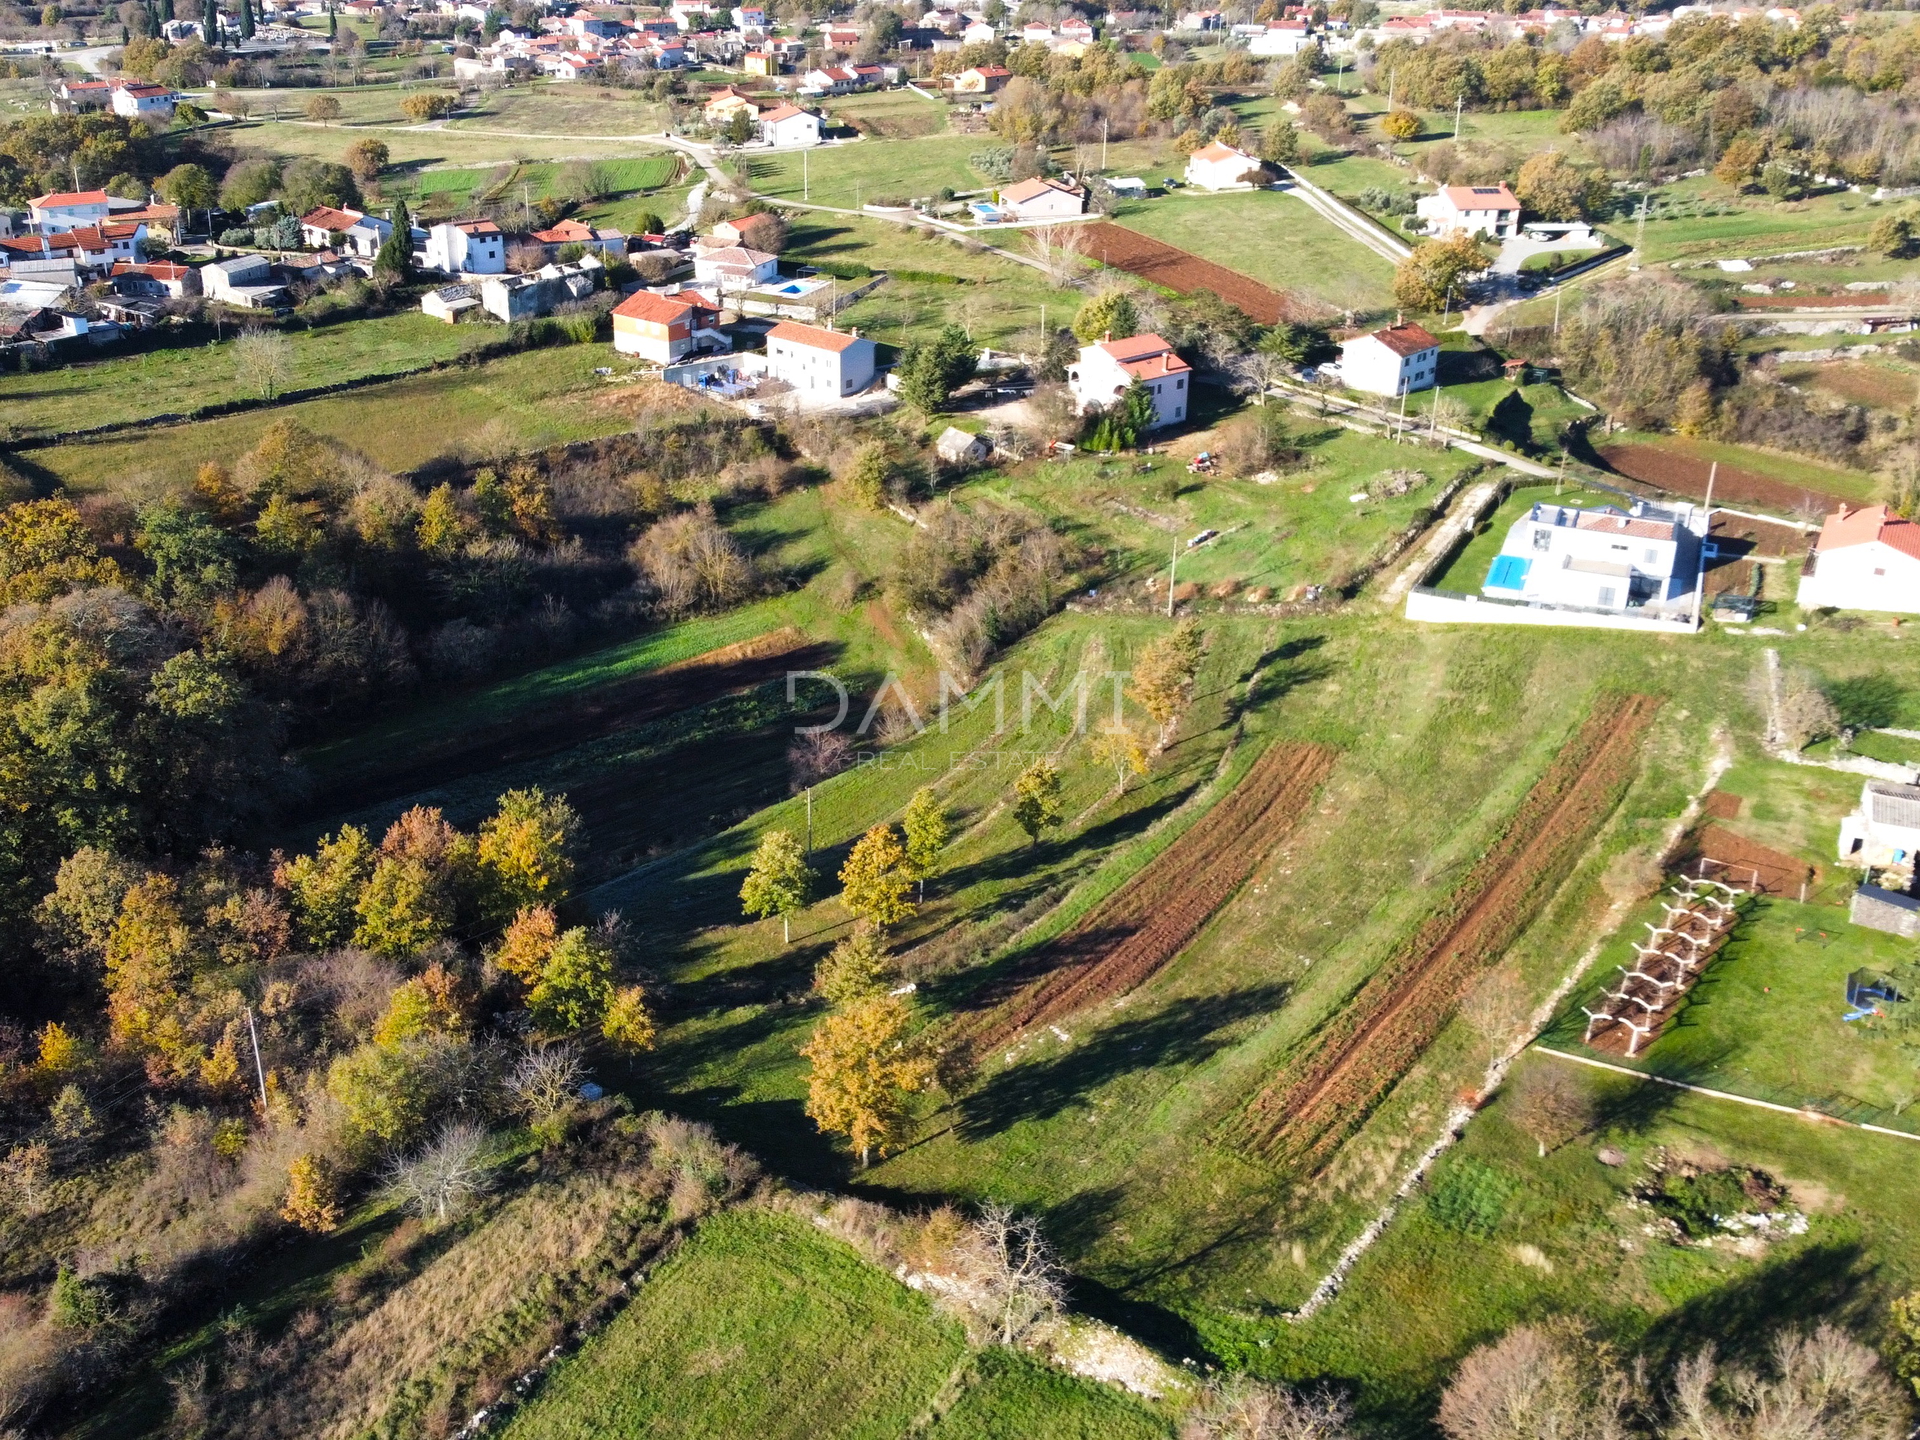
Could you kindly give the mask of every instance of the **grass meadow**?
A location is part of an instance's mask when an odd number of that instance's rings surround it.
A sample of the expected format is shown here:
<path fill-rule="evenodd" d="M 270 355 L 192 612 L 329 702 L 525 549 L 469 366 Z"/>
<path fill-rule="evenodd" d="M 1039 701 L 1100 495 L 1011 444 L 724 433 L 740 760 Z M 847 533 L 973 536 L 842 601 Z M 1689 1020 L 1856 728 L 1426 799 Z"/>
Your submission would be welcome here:
<path fill-rule="evenodd" d="M 626 1310 L 601 1334 L 555 1368 L 536 1396 L 501 1432 L 505 1440 L 595 1440 L 644 1436 L 891 1440 L 909 1432 L 945 1440 L 1144 1440 L 1171 1435 L 1168 1422 L 1118 1391 L 1072 1378 L 1017 1354 L 995 1349 L 970 1357 L 957 1324 L 936 1314 L 925 1299 L 803 1221 L 779 1214 L 740 1210 L 708 1220 L 682 1249 L 648 1278 Z"/>
<path fill-rule="evenodd" d="M 908 139 L 868 139 L 801 152 L 790 152 L 754 157 L 748 162 L 754 190 L 767 196 L 849 209 L 884 199 L 899 200 L 929 196 L 945 186 L 964 192 L 990 183 L 968 165 L 968 156 L 1000 145 L 998 137 L 932 134 Z"/>
<path fill-rule="evenodd" d="M 1276 289 L 1299 293 L 1340 309 L 1370 310 L 1391 304 L 1392 265 L 1346 236 L 1295 196 L 1283 192 L 1255 191 L 1214 195 L 1189 193 L 1121 203 L 1114 217 L 1118 223 L 1235 270 Z"/>

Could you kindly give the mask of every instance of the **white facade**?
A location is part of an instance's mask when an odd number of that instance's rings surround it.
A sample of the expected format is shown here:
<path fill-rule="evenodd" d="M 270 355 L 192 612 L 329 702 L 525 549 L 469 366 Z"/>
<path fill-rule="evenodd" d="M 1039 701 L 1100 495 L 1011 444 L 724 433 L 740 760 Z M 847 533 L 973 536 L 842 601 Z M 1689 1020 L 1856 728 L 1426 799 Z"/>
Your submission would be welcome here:
<path fill-rule="evenodd" d="M 1086 192 L 1078 187 L 1054 180 L 1036 177 L 1009 185 L 1000 193 L 999 206 L 1003 214 L 1019 220 L 1065 219 L 1081 216 L 1086 209 Z"/>
<path fill-rule="evenodd" d="M 1920 851 L 1920 787 L 1871 779 L 1863 785 L 1859 809 L 1843 818 L 1839 831 L 1838 854 L 1841 860 L 1855 864 L 1882 867 L 1900 864 L 1911 865 Z"/>
<path fill-rule="evenodd" d="M 1265 57 L 1292 57 L 1312 41 L 1312 37 L 1306 25 L 1300 22 L 1276 22 L 1267 25 L 1261 32 L 1249 40 L 1248 51 L 1251 55 Z"/>
<path fill-rule="evenodd" d="M 772 147 L 800 147 L 818 145 L 821 140 L 821 127 L 818 115 L 787 104 L 765 113 L 759 118 L 759 132 L 762 143 Z"/>
<path fill-rule="evenodd" d="M 422 262 L 426 267 L 450 274 L 501 274 L 506 270 L 505 237 L 492 221 L 474 222 L 445 222 L 432 226 L 427 232 Z"/>
<path fill-rule="evenodd" d="M 208 299 L 248 308 L 270 307 L 284 297 L 284 287 L 273 282 L 271 266 L 264 255 L 248 254 L 206 264 L 200 271 L 203 292 Z"/>
<path fill-rule="evenodd" d="M 1417 325 L 1401 324 L 1349 340 L 1341 345 L 1339 358 L 1334 367 L 1339 379 L 1350 388 L 1374 394 L 1395 397 L 1435 385 L 1440 346 L 1437 339 Z"/>
<path fill-rule="evenodd" d="M 1849 511 L 1844 506 L 1826 520 L 1814 553 L 1812 570 L 1801 578 L 1796 599 L 1802 608 L 1833 608 L 1901 613 L 1920 613 L 1920 525 L 1890 514 L 1883 505 Z"/>
<path fill-rule="evenodd" d="M 1159 335 L 1147 334 L 1116 341 L 1102 341 L 1083 347 L 1068 373 L 1068 386 L 1081 413 L 1095 406 L 1110 407 L 1122 398 L 1137 379 L 1146 385 L 1153 396 L 1156 416 L 1153 429 L 1184 421 L 1190 402 L 1191 367 Z"/>
<path fill-rule="evenodd" d="M 766 374 L 788 384 L 805 399 L 835 399 L 860 393 L 873 383 L 876 366 L 875 344 L 853 332 L 835 332 L 784 320 L 768 332 L 766 346 Z"/>
<path fill-rule="evenodd" d="M 53 233 L 96 225 L 108 220 L 110 211 L 110 199 L 104 191 L 88 191 L 45 195 L 29 201 L 29 212 L 32 228 L 42 233 Z"/>
<path fill-rule="evenodd" d="M 1666 609 L 1692 594 L 1699 564 L 1698 541 L 1686 522 L 1691 514 L 1636 504 L 1632 514 L 1609 506 L 1588 510 L 1541 501 L 1511 527 L 1480 591 L 1487 597 L 1613 611 Z"/>
<path fill-rule="evenodd" d="M 729 246 L 718 249 L 697 252 L 694 258 L 695 282 L 714 285 L 723 293 L 749 290 L 778 277 L 778 258 L 773 255 L 739 246 Z"/>
<path fill-rule="evenodd" d="M 1235 148 L 1215 141 L 1190 154 L 1184 177 L 1188 184 L 1211 191 L 1244 188 L 1250 183 L 1242 179 L 1248 172 L 1260 170 L 1261 161 Z"/>
<path fill-rule="evenodd" d="M 1428 232 L 1437 236 L 1457 233 L 1480 234 L 1500 242 L 1518 235 L 1522 206 L 1505 184 L 1495 186 L 1444 186 L 1434 195 L 1420 198 L 1416 203 L 1416 215 L 1427 223 Z"/>

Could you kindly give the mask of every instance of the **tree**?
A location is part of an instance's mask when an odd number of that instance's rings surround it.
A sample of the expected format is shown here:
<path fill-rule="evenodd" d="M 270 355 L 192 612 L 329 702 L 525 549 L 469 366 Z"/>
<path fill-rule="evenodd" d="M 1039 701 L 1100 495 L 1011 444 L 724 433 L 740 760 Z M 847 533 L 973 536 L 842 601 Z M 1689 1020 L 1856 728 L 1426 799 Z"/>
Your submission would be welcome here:
<path fill-rule="evenodd" d="M 539 978 L 528 994 L 528 1008 L 536 1023 L 547 1033 L 571 1033 L 602 1026 L 613 994 L 614 955 L 606 941 L 582 926 L 565 931 L 556 941 Z"/>
<path fill-rule="evenodd" d="M 893 473 L 891 454 L 885 442 L 876 440 L 867 443 L 857 452 L 845 478 L 860 502 L 869 509 L 877 511 L 886 508 L 888 485 Z"/>
<path fill-rule="evenodd" d="M 1901 258 L 1910 250 L 1914 239 L 1914 227 L 1910 216 L 1903 212 L 1883 215 L 1876 220 L 1867 238 L 1867 248 L 1888 258 Z"/>
<path fill-rule="evenodd" d="M 283 1219 L 309 1233 L 324 1234 L 336 1229 L 341 1218 L 337 1190 L 329 1167 L 323 1157 L 308 1152 L 295 1157 L 289 1168 L 287 1190 L 279 1213 Z"/>
<path fill-rule="evenodd" d="M 1192 690 L 1202 652 L 1202 632 L 1190 618 L 1151 642 L 1136 661 L 1126 693 L 1147 712 L 1159 728 L 1158 746 L 1164 747 L 1192 697 Z"/>
<path fill-rule="evenodd" d="M 932 872 L 951 837 L 952 826 L 945 807 L 931 787 L 922 787 L 913 794 L 903 818 L 906 854 L 919 886 L 919 899 L 924 902 L 924 881 Z"/>
<path fill-rule="evenodd" d="M 1450 238 L 1420 243 L 1396 269 L 1392 285 L 1396 301 L 1409 310 L 1437 312 L 1454 300 L 1463 300 L 1468 277 L 1485 271 L 1491 263 L 1472 234 L 1462 234 Z"/>
<path fill-rule="evenodd" d="M 883 928 L 909 918 L 916 913 L 916 906 L 907 897 L 913 886 L 913 874 L 907 853 L 891 824 L 875 825 L 856 842 L 840 872 L 842 902 L 851 913 Z"/>
<path fill-rule="evenodd" d="M 1268 124 L 1262 132 L 1258 154 L 1260 159 L 1269 163 L 1291 165 L 1298 160 L 1300 143 L 1298 130 L 1291 122 L 1283 119 L 1276 119 Z"/>
<path fill-rule="evenodd" d="M 190 163 L 183 163 L 172 168 L 156 182 L 156 188 L 163 198 L 185 211 L 209 209 L 218 201 L 218 190 L 209 172 L 201 165 Z"/>
<path fill-rule="evenodd" d="M 783 943 L 790 943 L 790 917 L 807 905 L 816 876 L 808 863 L 800 841 L 790 832 L 776 828 L 766 833 L 757 848 L 739 892 L 745 914 L 757 918 L 779 915 L 783 926 Z"/>
<path fill-rule="evenodd" d="M 1766 159 L 1767 145 L 1763 140 L 1751 135 L 1736 136 L 1727 146 L 1713 170 L 1715 178 L 1730 186 L 1744 188 L 1751 183 Z"/>
<path fill-rule="evenodd" d="M 959 326 L 947 325 L 934 340 L 908 345 L 899 366 L 900 383 L 899 392 L 903 400 L 930 416 L 945 407 L 953 391 L 973 377 L 978 360 L 965 333 Z"/>
<path fill-rule="evenodd" d="M 1891 1301 L 1890 1311 L 1893 1333 L 1891 1349 L 1895 1373 L 1913 1386 L 1916 1394 L 1920 1394 L 1920 1289 Z"/>
<path fill-rule="evenodd" d="M 636 984 L 617 988 L 608 999 L 601 1027 L 603 1037 L 618 1047 L 635 1051 L 652 1048 L 658 1029 L 647 1005 L 645 990 Z"/>
<path fill-rule="evenodd" d="M 1073 333 L 1084 343 L 1090 344 L 1105 339 L 1130 337 L 1139 330 L 1139 318 L 1131 293 L 1126 289 L 1116 286 L 1102 291 L 1081 307 L 1072 324 Z"/>
<path fill-rule="evenodd" d="M 1029 837 L 1035 845 L 1044 831 L 1058 827 L 1062 822 L 1061 785 L 1058 770 L 1045 760 L 1036 760 L 1017 777 L 1013 789 L 1013 817 Z"/>
<path fill-rule="evenodd" d="M 310 121 L 323 124 L 329 124 L 341 118 L 343 111 L 340 101 L 332 95 L 323 93 L 310 97 L 304 107 L 306 118 Z"/>
<path fill-rule="evenodd" d="M 587 1077 L 587 1069 L 579 1046 L 570 1040 L 539 1044 L 530 1044 L 508 1074 L 504 1087 L 520 1109 L 536 1124 L 547 1120 L 573 1103 Z"/>
<path fill-rule="evenodd" d="M 1769 1348 L 1770 1367 L 1765 1372 L 1720 1365 L 1710 1346 L 1681 1362 L 1676 1370 L 1667 1406 L 1668 1420 L 1662 1431 L 1663 1440 L 1772 1440 L 1786 1435 L 1811 1440 L 1901 1440 L 1911 1425 L 1899 1393 L 1873 1351 L 1832 1325 L 1823 1324 L 1810 1334 L 1790 1329 L 1776 1334 Z"/>
<path fill-rule="evenodd" d="M 1607 202 L 1611 188 L 1604 173 L 1587 170 L 1575 164 L 1560 150 L 1548 150 L 1533 154 L 1522 164 L 1514 186 L 1515 195 L 1528 209 L 1546 220 L 1571 221 L 1586 218 Z"/>
<path fill-rule="evenodd" d="M 413 249 L 411 216 L 404 199 L 394 203 L 391 218 L 392 228 L 375 256 L 374 269 L 376 274 L 384 273 L 402 284 L 412 279 L 413 271 Z"/>
<path fill-rule="evenodd" d="M 383 839 L 375 867 L 355 906 L 360 921 L 353 943 L 392 957 L 409 955 L 452 932 L 462 903 L 471 892 L 475 859 L 473 842 L 448 825 L 437 808 L 414 807 L 397 820 Z"/>
<path fill-rule="evenodd" d="M 1035 1218 L 1018 1216 L 1010 1206 L 989 1200 L 955 1246 L 952 1262 L 963 1281 L 969 1327 L 978 1338 L 1011 1347 L 1035 1325 L 1058 1312 L 1065 1299 L 1064 1271 Z"/>
<path fill-rule="evenodd" d="M 435 1223 L 443 1223 L 455 1216 L 466 1204 L 491 1188 L 496 1165 L 488 1155 L 489 1138 L 483 1126 L 467 1120 L 447 1123 L 427 1146 L 411 1157 L 399 1158 L 389 1166 L 385 1179 L 386 1192 L 413 1213 Z"/>
<path fill-rule="evenodd" d="M 255 32 L 255 23 L 251 0 L 239 0 L 239 28 L 242 39 L 251 39 Z"/>
<path fill-rule="evenodd" d="M 1418 112 L 1402 107 L 1396 107 L 1381 120 L 1381 130 L 1391 139 L 1397 141 L 1410 141 L 1419 135 L 1425 126 Z"/>
<path fill-rule="evenodd" d="M 403 100 L 401 108 L 408 117 L 420 122 L 434 121 L 453 113 L 458 107 L 458 97 L 443 91 L 428 91 L 410 95 Z"/>
<path fill-rule="evenodd" d="M 580 819 L 564 796 L 550 797 L 537 787 L 502 793 L 495 813 L 482 823 L 475 853 L 484 883 L 483 913 L 501 920 L 527 907 L 558 903 L 570 893 L 574 872 L 572 852 L 580 836 Z"/>
<path fill-rule="evenodd" d="M 295 358 L 293 342 L 286 336 L 274 330 L 254 329 L 244 331 L 234 340 L 232 353 L 237 377 L 241 383 L 254 387 L 265 399 L 273 399 L 292 376 Z"/>
<path fill-rule="evenodd" d="M 390 148 L 384 141 L 371 137 L 358 140 L 348 147 L 344 155 L 344 161 L 357 179 L 364 183 L 375 181 L 390 161 Z"/>
<path fill-rule="evenodd" d="M 286 166 L 279 179 L 279 190 L 283 202 L 292 215 L 304 215 L 319 207 L 355 207 L 361 202 L 358 187 L 351 173 L 345 166 L 308 157 L 299 157 Z"/>
<path fill-rule="evenodd" d="M 1536 1140 L 1540 1156 L 1581 1134 L 1592 1125 L 1595 1115 L 1593 1094 L 1581 1078 L 1566 1065 L 1537 1062 L 1529 1066 L 1514 1080 L 1508 1102 L 1514 1123 Z"/>
<path fill-rule="evenodd" d="M 1788 676 L 1783 683 L 1776 719 L 1779 740 L 1797 752 L 1818 740 L 1837 735 L 1841 724 L 1838 709 L 1812 675 L 1797 670 Z"/>
<path fill-rule="evenodd" d="M 155 599 L 176 609 L 195 607 L 235 588 L 238 578 L 238 545 L 204 514 L 169 498 L 142 510 L 134 544 L 154 569 L 147 588 Z"/>
<path fill-rule="evenodd" d="M 269 199 L 281 182 L 281 167 L 278 161 L 268 158 L 255 158 L 240 161 L 228 169 L 220 185 L 219 203 L 222 208 L 232 211 L 242 210 Z"/>
<path fill-rule="evenodd" d="M 304 945 L 317 952 L 336 948 L 349 942 L 358 923 L 356 907 L 360 892 L 372 874 L 376 861 L 376 850 L 363 828 L 345 824 L 336 836 L 322 836 L 313 853 L 279 863 L 273 881 L 288 896 L 296 932 Z"/>
<path fill-rule="evenodd" d="M 452 485 L 444 481 L 431 490 L 422 504 L 415 532 L 416 541 L 423 553 L 448 560 L 458 553 L 466 538 L 470 523 L 460 509 Z"/>
<path fill-rule="evenodd" d="M 876 927 L 863 920 L 818 963 L 813 976 L 813 990 L 833 1006 L 840 1007 L 886 992 L 891 975 L 887 954 Z"/>
<path fill-rule="evenodd" d="M 1521 1326 L 1468 1355 L 1443 1393 L 1437 1422 L 1450 1440 L 1530 1440 L 1537 1436 L 1554 1436 L 1558 1440 L 1625 1440 L 1630 1386 L 1610 1351 L 1588 1340 L 1571 1326 Z"/>
<path fill-rule="evenodd" d="M 534 906 L 521 910 L 507 926 L 493 957 L 495 965 L 528 985 L 536 983 L 545 969 L 559 934 L 554 910 L 547 906 Z"/>
<path fill-rule="evenodd" d="M 1097 762 L 1113 767 L 1117 785 L 1124 787 L 1129 775 L 1146 775 L 1149 768 L 1149 751 L 1147 742 L 1127 723 L 1109 719 L 1089 742 L 1090 753 Z"/>
<path fill-rule="evenodd" d="M 736 146 L 744 145 L 753 138 L 756 127 L 753 115 L 744 108 L 734 112 L 722 126 L 718 137 L 728 144 Z"/>
<path fill-rule="evenodd" d="M 801 1052 L 810 1062 L 808 1114 L 822 1130 L 847 1136 L 864 1169 L 876 1147 L 883 1155 L 905 1137 L 909 1120 L 907 1097 L 928 1087 L 934 1072 L 933 1060 L 908 1041 L 913 1018 L 904 998 L 882 994 L 859 1000 L 824 1017 Z"/>

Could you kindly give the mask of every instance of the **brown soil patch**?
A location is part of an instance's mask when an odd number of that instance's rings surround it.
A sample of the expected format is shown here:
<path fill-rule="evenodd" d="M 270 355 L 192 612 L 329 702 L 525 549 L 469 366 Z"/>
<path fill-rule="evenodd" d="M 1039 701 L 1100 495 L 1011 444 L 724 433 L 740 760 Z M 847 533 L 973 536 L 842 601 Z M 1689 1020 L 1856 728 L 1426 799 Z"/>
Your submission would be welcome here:
<path fill-rule="evenodd" d="M 1309 320 L 1318 314 L 1317 308 L 1293 295 L 1271 289 L 1239 273 L 1116 224 L 1101 222 L 1085 227 L 1088 257 L 1184 295 L 1200 289 L 1210 290 L 1262 325 Z"/>
<path fill-rule="evenodd" d="M 1609 446 L 1598 453 L 1608 466 L 1619 474 L 1674 495 L 1704 500 L 1711 462 L 1648 444 L 1629 443 Z M 1760 505 L 1784 512 L 1820 516 L 1829 513 L 1842 503 L 1856 504 L 1830 492 L 1798 485 L 1721 463 L 1714 477 L 1713 497 L 1722 503 Z"/>
<path fill-rule="evenodd" d="M 699 655 L 505 721 L 468 730 L 441 745 L 395 754 L 392 766 L 370 775 L 362 771 L 313 794 L 307 812 L 320 816 L 345 806 L 358 807 L 476 773 L 537 758 L 780 678 L 790 669 L 816 668 L 832 657 L 831 647 L 813 643 L 800 630 L 788 627 Z"/>
<path fill-rule="evenodd" d="M 1738 819 L 1743 801 L 1743 797 L 1717 789 L 1709 792 L 1703 799 L 1703 814 L 1710 819 Z"/>
<path fill-rule="evenodd" d="M 1671 927 L 1699 942 L 1692 948 L 1669 941 L 1691 961 L 1685 968 L 1670 955 L 1641 956 L 1634 964 L 1639 971 L 1661 982 L 1659 986 L 1641 978 L 1622 977 L 1620 995 L 1639 995 L 1647 1004 L 1603 998 L 1596 1006 L 1616 1015 L 1626 1014 L 1646 1033 L 1637 1039 L 1635 1030 L 1623 1023 L 1595 1022 L 1586 1043 L 1590 1049 L 1623 1057 L 1639 1053 L 1660 1036 L 1667 1022 L 1682 1010 L 1691 991 L 1729 937 L 1732 926 L 1722 927 L 1706 905 L 1688 906 L 1684 915 L 1669 918 Z"/>
<path fill-rule="evenodd" d="M 1760 894 L 1789 895 L 1797 898 L 1803 883 L 1810 888 L 1819 882 L 1819 867 L 1792 855 L 1763 846 L 1717 824 L 1706 824 L 1695 834 L 1679 867 L 1684 874 L 1712 879 Z M 1711 811 L 1713 818 L 1734 818 L 1733 814 L 1723 817 Z M 1720 863 L 1701 866 L 1701 860 Z"/>
<path fill-rule="evenodd" d="M 1128 883 L 1068 932 L 1032 956 L 1015 983 L 1027 981 L 1015 994 L 963 1026 L 966 1042 L 977 1055 L 988 1053 L 1023 1031 L 1132 991 L 1174 958 L 1246 880 L 1293 825 L 1330 771 L 1337 752 L 1318 744 L 1273 744 L 1236 788 Z"/>
<path fill-rule="evenodd" d="M 1790 368 L 1783 366 L 1779 372 L 1782 379 L 1792 384 L 1816 390 L 1847 402 L 1874 408 L 1904 412 L 1916 402 L 1916 376 L 1881 365 L 1858 361 L 1841 361 Z"/>
<path fill-rule="evenodd" d="M 1415 932 L 1296 1056 L 1281 1078 L 1258 1095 L 1242 1117 L 1245 1138 L 1257 1149 L 1280 1161 L 1317 1172 L 1427 1049 L 1469 985 L 1519 937 L 1560 883 L 1626 789 L 1642 734 L 1662 702 L 1659 696 L 1631 695 L 1602 703 L 1531 789 L 1499 837 L 1446 903 Z"/>

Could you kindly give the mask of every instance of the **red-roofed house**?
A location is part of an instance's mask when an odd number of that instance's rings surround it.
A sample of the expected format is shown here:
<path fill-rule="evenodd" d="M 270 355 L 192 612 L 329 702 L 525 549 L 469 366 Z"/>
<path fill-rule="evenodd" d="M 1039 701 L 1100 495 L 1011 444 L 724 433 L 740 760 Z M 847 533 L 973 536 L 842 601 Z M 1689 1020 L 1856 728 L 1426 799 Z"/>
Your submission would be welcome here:
<path fill-rule="evenodd" d="M 642 289 L 623 301 L 612 311 L 613 343 L 616 351 L 666 365 L 707 347 L 726 349 L 726 339 L 713 327 L 719 313 L 697 295 L 659 295 Z"/>
<path fill-rule="evenodd" d="M 165 261 L 138 262 L 120 261 L 112 265 L 111 280 L 116 291 L 124 294 L 176 298 L 195 296 L 201 293 L 198 271 L 191 266 Z"/>
<path fill-rule="evenodd" d="M 1844 505 L 1826 519 L 1815 548 L 1811 569 L 1801 577 L 1797 599 L 1802 608 L 1828 607 L 1889 612 L 1920 613 L 1920 525 L 1891 513 L 1883 504 L 1850 510 Z"/>
<path fill-rule="evenodd" d="M 590 251 L 598 251 L 607 259 L 624 258 L 627 250 L 626 234 L 616 229 L 601 229 L 574 219 L 565 219 L 548 229 L 532 232 L 531 239 L 546 248 L 549 260 L 555 257 L 558 251 L 568 245 L 580 244 Z"/>
<path fill-rule="evenodd" d="M 766 335 L 767 374 L 792 386 L 805 399 L 834 399 L 859 393 L 872 383 L 876 368 L 876 350 L 873 341 L 860 337 L 857 331 L 837 332 L 789 321 L 780 321 Z"/>
<path fill-rule="evenodd" d="M 1068 384 L 1081 412 L 1095 406 L 1110 406 L 1120 399 L 1136 380 L 1145 384 L 1153 395 L 1156 413 L 1155 429 L 1184 420 L 1190 397 L 1191 367 L 1157 334 L 1143 334 L 1119 340 L 1105 340 L 1083 347 L 1068 374 Z"/>
<path fill-rule="evenodd" d="M 985 65 L 975 67 L 961 72 L 954 77 L 952 88 L 955 94 L 968 94 L 991 95 L 1005 88 L 1011 78 L 1011 71 L 1003 66 Z"/>
<path fill-rule="evenodd" d="M 1398 397 L 1404 393 L 1432 387 L 1436 383 L 1439 341 L 1422 327 L 1411 323 L 1401 323 L 1343 342 L 1336 368 L 1340 379 L 1351 388 L 1375 394 Z"/>
<path fill-rule="evenodd" d="M 821 125 L 818 115 L 791 104 L 783 104 L 758 116 L 760 140 L 768 146 L 781 148 L 819 145 L 821 138 Z"/>
<path fill-rule="evenodd" d="M 31 199 L 28 203 L 32 227 L 44 233 L 51 233 L 98 224 L 108 219 L 110 211 L 109 197 L 103 189 L 77 192 L 58 192 Z"/>
<path fill-rule="evenodd" d="M 1075 217 L 1084 213 L 1086 205 L 1086 191 L 1079 186 L 1041 177 L 1034 177 L 1008 186 L 1000 192 L 999 207 L 1002 213 L 1018 220 L 1036 220 Z"/>
<path fill-rule="evenodd" d="M 1212 191 L 1246 187 L 1255 182 L 1245 177 L 1263 175 L 1261 163 L 1257 158 L 1216 140 L 1189 155 L 1185 176 L 1188 184 Z"/>
<path fill-rule="evenodd" d="M 1430 233 L 1441 236 L 1453 233 L 1484 234 L 1497 241 L 1513 238 L 1519 233 L 1522 205 L 1504 183 L 1496 186 L 1443 186 L 1435 195 L 1421 198 L 1416 205 L 1416 215 L 1427 222 Z"/>

